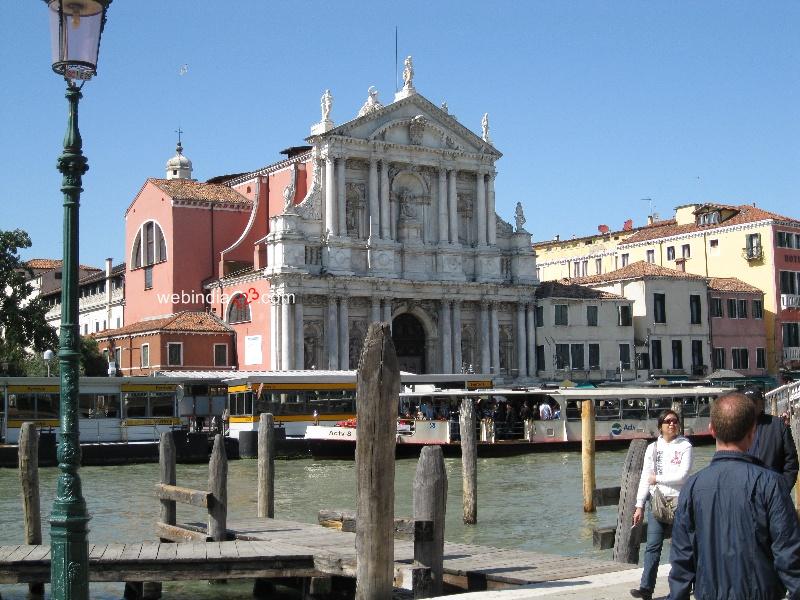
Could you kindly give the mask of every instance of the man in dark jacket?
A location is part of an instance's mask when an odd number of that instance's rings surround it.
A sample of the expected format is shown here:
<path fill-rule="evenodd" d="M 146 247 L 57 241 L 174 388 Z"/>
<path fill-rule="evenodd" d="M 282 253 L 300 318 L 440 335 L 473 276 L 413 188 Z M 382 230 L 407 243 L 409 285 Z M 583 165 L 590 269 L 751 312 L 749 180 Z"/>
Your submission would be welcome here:
<path fill-rule="evenodd" d="M 792 599 L 800 600 L 800 526 L 784 479 L 748 453 L 755 434 L 755 410 L 752 403 L 741 393 L 729 393 L 716 400 L 711 409 L 711 431 L 716 439 L 717 449 L 710 465 L 689 478 L 681 492 L 673 526 L 669 581 L 671 600 L 688 600 L 693 587 L 696 600 L 776 600 L 784 598 L 787 588 Z"/>
<path fill-rule="evenodd" d="M 764 413 L 765 400 L 762 391 L 756 387 L 746 388 L 744 393 L 754 404 L 757 416 L 757 424 L 753 444 L 749 450 L 750 454 L 761 460 L 765 465 L 783 476 L 789 490 L 794 486 L 798 475 L 798 457 L 791 431 L 779 417 L 770 415 Z"/>

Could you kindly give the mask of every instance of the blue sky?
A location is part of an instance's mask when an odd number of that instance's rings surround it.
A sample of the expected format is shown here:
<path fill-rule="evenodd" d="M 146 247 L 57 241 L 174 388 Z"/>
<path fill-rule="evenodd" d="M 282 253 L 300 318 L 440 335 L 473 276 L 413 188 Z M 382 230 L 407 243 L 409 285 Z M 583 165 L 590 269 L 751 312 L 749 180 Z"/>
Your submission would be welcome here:
<path fill-rule="evenodd" d="M 81 263 L 100 265 L 106 256 L 124 261 L 124 212 L 147 177 L 163 177 L 165 161 L 174 154 L 177 127 L 182 127 L 184 147 L 198 179 L 255 169 L 280 159 L 279 150 L 301 144 L 319 115 L 319 97 L 326 87 L 334 93 L 333 120 L 338 124 L 353 118 L 374 84 L 388 103 L 395 89 L 395 24 L 399 27 L 399 56 L 414 55 L 416 89 L 437 105 L 444 101 L 462 124 L 479 133 L 482 113 L 490 113 L 491 137 L 504 156 L 497 164 L 496 196 L 498 214 L 511 222 L 516 201 L 522 201 L 534 240 L 590 234 L 602 223 L 618 229 L 628 217 L 638 226 L 646 221 L 651 197 L 657 213 L 668 219 L 677 205 L 693 202 L 755 203 L 763 208 L 800 219 L 800 2 L 676 1 L 379 2 L 246 0 L 221 3 L 202 0 L 114 0 L 103 39 L 98 76 L 85 86 L 79 121 L 90 168 L 84 179 L 81 212 Z M 0 157 L 4 170 L 0 212 L 0 229 L 24 228 L 35 243 L 24 257 L 61 257 L 61 176 L 55 169 L 67 118 L 63 81 L 51 72 L 47 11 L 42 1 L 4 1 L 2 11 L 5 26 L 0 46 L 7 76 L 0 103 L 4 135 Z"/>

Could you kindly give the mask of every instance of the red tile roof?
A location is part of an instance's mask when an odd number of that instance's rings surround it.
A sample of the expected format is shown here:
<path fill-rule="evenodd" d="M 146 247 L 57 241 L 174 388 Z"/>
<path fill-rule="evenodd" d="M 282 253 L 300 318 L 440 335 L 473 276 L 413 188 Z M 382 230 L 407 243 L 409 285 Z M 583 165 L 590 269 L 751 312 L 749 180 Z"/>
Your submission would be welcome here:
<path fill-rule="evenodd" d="M 590 235 L 554 240 L 545 240 L 532 243 L 533 249 L 551 246 L 562 245 L 567 245 L 587 240 L 592 240 L 595 238 L 605 238 L 627 236 L 628 238 L 635 233 L 644 229 L 650 229 L 663 227 L 675 224 L 675 219 L 655 221 L 651 224 L 629 230 L 621 229 L 623 230 L 609 231 L 605 233 L 598 232 Z"/>
<path fill-rule="evenodd" d="M 95 338 L 100 339 L 144 333 L 171 332 L 200 333 L 229 333 L 234 331 L 216 316 L 209 313 L 197 311 L 184 311 L 165 317 L 141 321 L 116 329 L 108 329 L 91 335 Z"/>
<path fill-rule="evenodd" d="M 726 292 L 750 293 L 761 294 L 765 293 L 761 289 L 746 283 L 736 278 L 717 278 L 713 277 L 708 279 L 708 284 L 709 290 L 715 291 Z"/>
<path fill-rule="evenodd" d="M 608 292 L 597 290 L 572 283 L 568 280 L 553 281 L 544 281 L 536 288 L 535 297 L 539 299 L 546 298 L 592 299 L 602 299 L 617 300 L 624 299 L 624 297 Z"/>
<path fill-rule="evenodd" d="M 31 269 L 50 270 L 61 268 L 62 260 L 56 259 L 49 259 L 35 258 L 24 262 L 24 265 Z M 80 270 L 89 271 L 102 271 L 102 269 L 96 267 L 83 265 L 79 265 Z"/>
<path fill-rule="evenodd" d="M 690 224 L 678 224 L 673 220 L 671 225 L 667 227 L 649 228 L 644 228 L 619 243 L 620 247 L 630 244 L 656 239 L 681 235 L 703 230 L 712 230 L 730 226 L 767 220 L 793 221 L 800 228 L 800 221 L 758 208 L 751 205 L 745 205 L 733 206 L 717 204 L 708 204 L 701 207 L 716 207 L 738 211 L 738 213 L 718 223 L 704 225 Z"/>
<path fill-rule="evenodd" d="M 182 179 L 161 179 L 151 178 L 147 180 L 165 192 L 172 198 L 178 200 L 197 200 L 207 202 L 229 203 L 252 206 L 252 201 L 228 186 L 212 183 L 204 183 L 192 180 Z"/>
<path fill-rule="evenodd" d="M 637 261 L 619 269 L 606 273 L 579 278 L 571 279 L 572 283 L 583 285 L 603 283 L 648 278 L 664 278 L 698 280 L 705 280 L 705 277 L 672 269 L 667 268 L 643 261 Z"/>

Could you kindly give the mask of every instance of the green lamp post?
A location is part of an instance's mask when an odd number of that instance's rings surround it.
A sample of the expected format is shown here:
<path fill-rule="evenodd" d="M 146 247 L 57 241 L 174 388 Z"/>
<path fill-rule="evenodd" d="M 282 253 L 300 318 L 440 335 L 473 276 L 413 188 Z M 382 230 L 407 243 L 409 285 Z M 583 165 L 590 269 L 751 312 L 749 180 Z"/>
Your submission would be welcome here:
<path fill-rule="evenodd" d="M 63 151 L 56 166 L 63 176 L 61 189 L 64 195 L 62 286 L 59 360 L 60 368 L 60 437 L 57 454 L 60 471 L 51 516 L 51 598 L 58 600 L 87 600 L 89 596 L 88 573 L 88 515 L 81 488 L 79 469 L 81 457 L 78 416 L 79 376 L 78 276 L 79 204 L 83 174 L 88 170 L 87 160 L 82 153 L 82 142 L 78 126 L 78 105 L 83 84 L 95 74 L 101 36 L 111 0 L 45 0 L 49 9 L 54 71 L 65 78 L 67 85 L 66 95 L 69 111 Z"/>

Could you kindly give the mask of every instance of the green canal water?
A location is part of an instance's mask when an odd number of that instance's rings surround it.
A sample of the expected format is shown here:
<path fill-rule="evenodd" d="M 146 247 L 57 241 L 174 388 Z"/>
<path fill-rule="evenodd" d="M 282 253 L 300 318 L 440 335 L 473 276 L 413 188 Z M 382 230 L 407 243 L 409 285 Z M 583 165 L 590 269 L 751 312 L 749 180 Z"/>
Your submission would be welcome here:
<path fill-rule="evenodd" d="M 565 555 L 610 558 L 610 551 L 597 551 L 592 548 L 592 529 L 614 523 L 616 508 L 600 508 L 596 514 L 582 513 L 581 452 L 544 452 L 515 457 L 478 459 L 478 524 L 466 527 L 461 521 L 461 459 L 446 459 L 448 492 L 445 540 Z M 81 468 L 83 490 L 91 515 L 89 539 L 91 543 L 134 542 L 154 539 L 153 526 L 159 514 L 159 504 L 152 493 L 159 476 L 157 463 L 140 465 Z M 275 516 L 303 522 L 315 522 L 318 509 L 353 509 L 356 495 L 354 463 L 350 461 L 316 461 L 307 459 L 276 462 Z M 20 544 L 23 540 L 20 488 L 17 470 L 0 469 L 0 545 Z M 256 460 L 238 460 L 229 462 L 229 519 L 256 516 Z M 252 583 L 247 580 L 212 586 L 205 582 L 165 583 L 164 597 L 171 600 L 251 598 Z M 411 516 L 413 478 L 417 460 L 409 459 L 396 461 L 395 515 Z M 597 487 L 618 485 L 626 451 L 601 451 L 597 453 Z M 48 514 L 52 505 L 57 469 L 40 469 L 40 478 L 44 542 L 49 542 Z M 207 465 L 177 465 L 177 485 L 207 489 Z M 91 584 L 91 598 L 104 599 L 122 598 L 122 584 Z M 203 510 L 178 505 L 178 521 L 204 521 Z M 26 598 L 27 586 L 0 585 L 3 600 Z M 705 466 L 713 453 L 712 445 L 695 449 L 695 470 Z"/>

